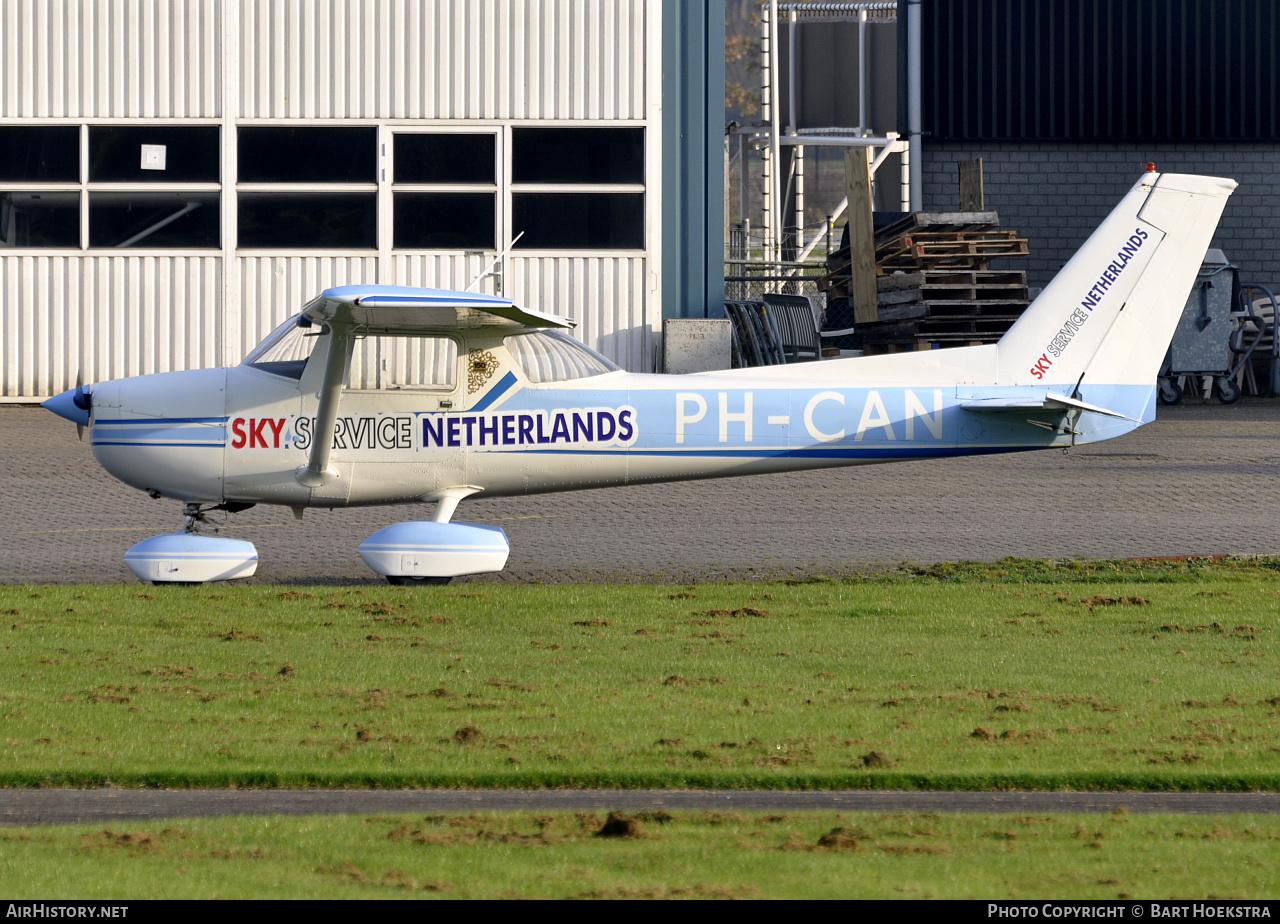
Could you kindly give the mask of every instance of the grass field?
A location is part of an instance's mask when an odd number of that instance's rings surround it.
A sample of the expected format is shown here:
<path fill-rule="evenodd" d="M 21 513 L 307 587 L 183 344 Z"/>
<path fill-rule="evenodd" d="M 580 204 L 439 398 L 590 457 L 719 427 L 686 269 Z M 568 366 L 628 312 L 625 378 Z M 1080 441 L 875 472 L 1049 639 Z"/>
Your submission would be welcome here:
<path fill-rule="evenodd" d="M 994 815 L 850 814 L 800 812 L 774 814 L 684 813 L 640 815 L 638 837 L 598 838 L 604 816 L 561 813 L 431 816 L 221 818 L 113 826 L 81 826 L 0 830 L 0 876 L 10 897 L 145 898 L 603 897 L 776 898 L 1253 898 L 1275 895 L 1280 885 L 1280 819 L 1275 816 Z"/>
<path fill-rule="evenodd" d="M 1022 562 L 938 567 L 865 580 L 717 585 L 360 587 L 203 586 L 0 586 L 5 651 L 0 661 L 0 785 L 517 785 L 1280 788 L 1280 560 L 1218 562 Z"/>

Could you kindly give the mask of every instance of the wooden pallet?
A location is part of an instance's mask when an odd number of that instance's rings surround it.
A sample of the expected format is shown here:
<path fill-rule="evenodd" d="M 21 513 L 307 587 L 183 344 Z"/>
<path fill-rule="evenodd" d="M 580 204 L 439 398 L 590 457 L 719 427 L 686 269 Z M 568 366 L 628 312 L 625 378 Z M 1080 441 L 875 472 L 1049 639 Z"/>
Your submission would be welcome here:
<path fill-rule="evenodd" d="M 932 284 L 908 288 L 884 289 L 877 293 L 877 304 L 881 307 L 931 301 L 1008 301 L 1027 300 L 1030 294 L 1023 275 L 1018 283 L 990 283 L 984 280 L 981 284 Z M 833 291 L 842 295 L 846 293 L 849 279 L 848 274 L 831 274 L 819 280 L 818 285 L 821 291 Z M 1015 274 L 994 274 L 1008 276 Z"/>
<path fill-rule="evenodd" d="M 1006 257 L 1026 256 L 1029 252 L 1027 240 L 1016 236 L 1017 231 L 991 231 L 987 232 L 923 232 L 899 236 L 876 249 L 876 272 L 878 277 L 902 272 L 908 274 L 929 271 L 990 271 L 988 265 L 991 260 Z M 834 253 L 827 261 L 828 274 L 823 278 L 829 289 L 842 280 L 846 289 L 850 273 L 849 250 Z"/>
<path fill-rule="evenodd" d="M 931 286 L 912 289 L 883 292 L 878 294 L 877 303 L 882 307 L 923 302 L 968 301 L 1028 301 L 1028 288 L 1024 285 L 1019 286 Z"/>
<path fill-rule="evenodd" d="M 879 230 L 875 236 L 876 301 L 880 320 L 927 320 L 955 317 L 1017 317 L 1030 298 L 1024 271 L 990 270 L 991 260 L 1028 255 L 1028 241 L 1013 230 L 1000 230 L 995 212 L 967 212 L 939 213 L 917 212 Z M 849 248 L 828 256 L 827 274 L 818 280 L 819 289 L 836 297 L 848 297 L 853 282 Z M 946 301 L 958 306 L 948 313 L 938 307 Z"/>
<path fill-rule="evenodd" d="M 1017 317 L 971 317 L 967 318 L 924 318 L 912 320 L 884 321 L 862 325 L 859 330 L 865 341 L 878 342 L 932 341 L 947 339 L 976 339 L 985 336 L 1001 337 L 1012 325 Z"/>
<path fill-rule="evenodd" d="M 962 212 L 921 212 L 910 213 L 897 221 L 876 230 L 874 238 L 876 246 L 889 242 L 906 233 L 931 230 L 960 231 L 987 231 L 999 227 L 999 217 L 996 211 Z"/>
<path fill-rule="evenodd" d="M 958 301 L 924 302 L 900 305 L 880 306 L 878 310 L 878 322 L 914 320 L 954 320 L 973 319 L 1013 321 L 1020 317 L 1030 302 L 1024 300 L 1006 301 Z"/>
<path fill-rule="evenodd" d="M 911 272 L 898 272 L 877 277 L 877 290 L 882 292 L 931 286 L 1026 286 L 1026 271 L 961 269 L 942 269 L 938 270 L 922 270 Z"/>
<path fill-rule="evenodd" d="M 896 270 L 943 269 L 986 269 L 989 261 L 1002 257 L 1026 256 L 1029 252 L 1026 239 L 1016 237 L 1016 231 L 991 231 L 972 235 L 964 232 L 946 233 L 922 233 L 905 235 L 877 249 L 876 260 L 878 274 L 890 273 Z"/>
<path fill-rule="evenodd" d="M 933 349 L 935 345 L 939 348 L 948 348 L 991 343 L 999 340 L 999 336 L 983 335 L 976 335 L 972 337 L 947 339 L 949 338 L 920 341 L 906 339 L 898 341 L 890 340 L 864 341 L 863 350 L 866 355 L 880 355 Z"/>

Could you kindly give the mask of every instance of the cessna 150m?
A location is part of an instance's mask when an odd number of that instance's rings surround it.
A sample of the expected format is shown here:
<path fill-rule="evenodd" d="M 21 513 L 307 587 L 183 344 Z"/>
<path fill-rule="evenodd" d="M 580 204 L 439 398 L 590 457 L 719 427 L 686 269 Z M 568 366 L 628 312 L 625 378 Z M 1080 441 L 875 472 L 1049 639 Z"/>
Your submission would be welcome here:
<path fill-rule="evenodd" d="M 258 503 L 289 506 L 300 518 L 306 508 L 435 502 L 433 518 L 386 526 L 359 546 L 365 562 L 394 583 L 443 582 L 456 575 L 502 570 L 509 552 L 505 534 L 496 527 L 450 522 L 460 501 L 473 495 L 494 496 L 1068 446 L 1116 437 L 1154 419 L 1157 373 L 1198 269 L 1235 182 L 1228 179 L 1147 172 L 998 344 L 678 376 L 627 373 L 563 333 L 573 322 L 494 297 L 464 292 L 372 285 L 329 288 L 271 334 L 237 367 L 155 374 L 79 387 L 44 402 L 47 408 L 89 430 L 96 459 L 115 477 L 145 492 L 185 502 L 185 530 L 144 540 L 126 553 L 126 563 L 142 580 L 191 582 L 250 576 L 258 561 L 251 543 L 201 533 L 207 510 L 239 511 Z"/>

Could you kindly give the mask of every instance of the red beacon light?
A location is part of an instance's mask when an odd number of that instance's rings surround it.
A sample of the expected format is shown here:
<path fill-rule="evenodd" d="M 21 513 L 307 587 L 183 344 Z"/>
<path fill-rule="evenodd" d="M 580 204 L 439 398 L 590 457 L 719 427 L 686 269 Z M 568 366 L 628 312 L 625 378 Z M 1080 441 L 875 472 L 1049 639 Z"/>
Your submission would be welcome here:
<path fill-rule="evenodd" d="M 1156 166 L 1154 162 L 1148 162 L 1146 166 L 1146 172 L 1156 172 Z"/>

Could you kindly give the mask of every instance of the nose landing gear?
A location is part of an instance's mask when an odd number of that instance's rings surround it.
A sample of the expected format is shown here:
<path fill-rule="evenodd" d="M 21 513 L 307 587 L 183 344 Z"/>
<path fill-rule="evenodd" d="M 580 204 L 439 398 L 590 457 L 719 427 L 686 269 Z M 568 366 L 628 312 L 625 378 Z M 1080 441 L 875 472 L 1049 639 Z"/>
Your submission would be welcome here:
<path fill-rule="evenodd" d="M 200 529 L 217 531 L 206 515 L 213 510 L 226 510 L 233 512 L 251 505 L 229 503 L 205 508 L 200 503 L 187 503 L 184 508 L 184 529 L 179 532 L 151 537 L 134 545 L 125 553 L 125 563 L 139 579 L 157 584 L 169 583 L 192 584 L 252 576 L 256 571 L 258 556 L 255 546 L 249 541 L 199 534 Z"/>

